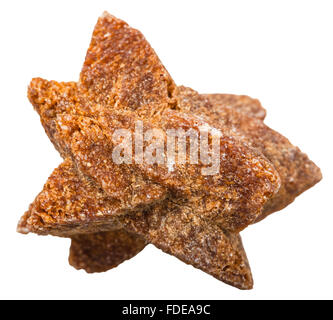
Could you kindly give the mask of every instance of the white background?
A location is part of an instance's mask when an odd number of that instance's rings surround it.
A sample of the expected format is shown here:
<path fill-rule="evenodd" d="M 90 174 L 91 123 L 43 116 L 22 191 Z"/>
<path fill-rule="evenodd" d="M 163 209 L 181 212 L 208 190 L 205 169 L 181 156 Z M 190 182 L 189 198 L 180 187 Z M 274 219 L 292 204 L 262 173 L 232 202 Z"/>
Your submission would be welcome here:
<path fill-rule="evenodd" d="M 332 213 L 333 187 L 332 135 L 333 85 L 333 1 L 106 1 L 30 1 L 1 1 L 0 8 L 1 47 L 0 52 L 1 153 L 0 288 L 0 298 L 38 298 L 175 299 L 333 298 Z M 201 92 L 218 92 L 244 94 L 259 98 L 268 113 L 266 123 L 286 136 L 322 168 L 324 180 L 300 197 L 286 209 L 245 230 L 242 234 L 255 281 L 255 288 L 250 291 L 242 291 L 226 285 L 205 274 L 150 246 L 133 259 L 106 273 L 90 275 L 73 269 L 67 262 L 70 240 L 32 235 L 25 236 L 15 233 L 17 221 L 40 190 L 52 170 L 62 161 L 47 138 L 36 114 L 26 98 L 26 88 L 31 78 L 36 76 L 62 81 L 77 80 L 94 25 L 98 17 L 105 9 L 143 32 L 177 83 L 187 85 Z"/>

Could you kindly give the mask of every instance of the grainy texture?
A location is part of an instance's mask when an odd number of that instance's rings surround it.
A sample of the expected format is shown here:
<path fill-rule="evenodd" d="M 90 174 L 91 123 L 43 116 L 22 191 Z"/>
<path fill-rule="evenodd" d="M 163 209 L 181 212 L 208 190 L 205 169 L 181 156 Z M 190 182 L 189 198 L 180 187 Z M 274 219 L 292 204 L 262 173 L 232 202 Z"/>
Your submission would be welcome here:
<path fill-rule="evenodd" d="M 35 78 L 31 82 L 28 88 L 28 95 L 29 99 L 40 116 L 41 122 L 48 136 L 63 158 L 70 156 L 80 158 L 81 153 L 75 154 L 72 153 L 71 146 L 73 139 L 73 148 L 80 143 L 76 137 L 84 133 L 79 132 L 81 128 L 78 122 L 81 120 L 82 122 L 91 123 L 91 127 L 86 130 L 96 130 L 92 134 L 97 138 L 98 134 L 103 135 L 95 119 L 87 117 L 87 113 L 83 110 L 85 106 L 85 99 L 78 94 L 78 88 L 76 83 L 59 83 L 55 81 L 49 81 L 39 78 Z M 120 200 L 122 208 L 132 208 L 138 205 L 150 204 L 163 199 L 166 192 L 165 188 L 144 178 L 140 172 L 134 170 L 129 166 L 121 166 L 114 164 L 111 157 L 107 163 L 111 166 L 108 169 L 103 161 L 101 164 L 99 158 L 93 161 L 99 163 L 99 171 L 94 173 L 92 179 L 100 182 L 106 189 L 109 195 Z M 77 164 L 82 169 L 82 174 L 88 174 L 92 170 L 90 161 L 83 161 Z M 108 175 L 102 175 L 103 170 L 110 169 Z M 66 122 L 71 121 L 73 116 L 73 122 L 66 126 Z M 106 144 L 105 149 L 110 150 L 107 145 Z M 88 149 L 90 146 L 84 146 Z M 90 150 L 84 150 L 89 153 Z"/>
<path fill-rule="evenodd" d="M 117 220 L 117 216 L 127 213 L 122 208 L 121 202 L 115 198 L 108 196 L 104 191 L 88 178 L 79 174 L 74 164 L 70 158 L 67 158 L 59 167 L 54 170 L 44 186 L 43 190 L 36 198 L 20 221 L 18 229 L 21 233 L 25 233 L 32 232 L 43 235 L 52 234 L 52 235 L 73 237 L 77 234 L 98 232 L 119 229 L 121 226 Z"/>
<path fill-rule="evenodd" d="M 118 241 L 114 237 L 114 231 L 110 231 L 109 234 L 105 232 L 85 235 L 83 234 L 79 235 L 72 243 L 69 260 L 73 266 L 80 266 L 88 272 L 100 272 L 100 270 L 104 271 L 108 269 L 109 263 L 105 263 L 105 261 L 114 260 L 114 252 L 104 247 L 113 248 Z M 258 100 L 246 96 L 242 96 L 226 94 L 203 95 L 199 96 L 192 90 L 185 87 L 179 87 L 180 105 L 185 111 L 191 109 L 191 105 L 197 103 L 202 104 L 203 98 L 208 99 L 210 102 L 217 110 L 229 107 L 244 114 L 248 114 L 259 119 L 263 119 L 265 112 Z M 125 261 L 130 246 L 126 246 L 125 246 L 122 251 Z M 133 236 L 131 233 L 128 240 L 129 245 L 133 242 Z M 81 253 L 87 250 L 87 242 L 89 245 L 88 255 Z M 97 253 L 103 252 L 103 254 L 94 255 L 95 250 Z M 122 239 L 128 234 L 125 230 Z M 112 262 L 109 269 L 113 268 Z M 209 108 L 208 103 L 204 107 Z M 116 250 L 117 254 L 120 254 L 119 250 Z M 183 106 L 188 103 L 187 108 Z M 138 241 L 140 241 L 141 237 L 138 237 Z M 93 255 L 94 259 L 89 258 Z"/>
<path fill-rule="evenodd" d="M 223 126 L 224 130 L 228 129 L 248 144 L 256 148 L 261 152 L 272 162 L 279 173 L 282 181 L 282 185 L 278 194 L 271 199 L 266 205 L 265 209 L 259 214 L 257 219 L 260 219 L 268 214 L 277 210 L 281 209 L 292 201 L 299 194 L 320 180 L 321 176 L 319 169 L 297 148 L 291 145 L 287 139 L 267 127 L 259 120 L 253 119 L 245 115 L 244 112 L 239 113 L 233 109 L 233 105 L 229 106 L 221 106 L 219 102 L 212 104 L 192 90 L 184 87 L 180 87 L 179 102 L 180 108 L 185 111 L 194 113 L 204 118 L 218 128 Z M 130 195 L 136 194 L 133 190 L 134 185 L 139 193 L 141 186 L 140 182 L 128 184 L 126 188 L 120 189 L 120 185 L 116 185 L 119 193 L 117 198 L 112 201 L 119 206 L 113 205 L 113 213 L 121 212 L 121 209 L 127 208 L 119 200 L 123 199 L 126 193 Z M 199 215 L 205 215 L 206 202 L 202 205 L 196 205 L 201 201 L 206 201 L 206 197 L 202 200 L 201 196 L 197 197 L 193 196 L 192 199 L 196 200 L 195 206 Z M 228 218 L 213 208 L 209 213 L 211 217 L 215 214 L 215 220 L 222 220 Z M 96 158 L 101 159 L 103 155 L 98 157 L 90 150 L 86 157 L 92 161 Z M 39 109 L 44 108 L 44 101 L 53 101 L 53 99 L 37 99 L 43 102 L 38 107 Z M 80 143 L 86 139 L 80 131 L 80 139 L 75 140 Z M 69 89 L 62 83 L 63 91 L 68 95 Z M 143 204 L 142 195 L 136 203 L 138 205 Z M 233 100 L 238 109 L 241 104 L 237 100 Z M 162 197 L 163 191 L 159 194 L 155 192 L 157 198 Z M 151 196 L 145 196 L 144 199 L 155 199 Z M 71 82 L 68 86 L 72 89 L 73 86 Z M 102 174 L 100 179 L 106 179 Z M 55 103 L 51 105 L 59 108 Z M 63 96 L 59 92 L 58 96 Z M 148 200 L 148 205 L 152 202 Z M 155 189 L 158 190 L 158 184 Z M 54 81 L 50 84 L 54 85 Z"/>
<path fill-rule="evenodd" d="M 256 221 L 261 220 L 269 214 L 282 209 L 289 204 L 299 195 L 320 181 L 322 177 L 320 170 L 299 148 L 292 145 L 288 139 L 264 124 L 260 117 L 254 115 L 260 114 L 260 112 L 251 112 L 253 105 L 257 105 L 257 100 L 251 101 L 249 97 L 239 96 L 232 96 L 232 99 L 224 98 L 224 95 L 200 95 L 195 91 L 189 88 L 184 87 L 180 87 L 180 102 L 181 108 L 198 115 L 207 121 L 217 129 L 222 127 L 232 133 L 245 143 L 264 155 L 272 163 L 279 174 L 281 181 L 281 186 L 278 193 L 266 203 L 261 213 L 257 217 Z M 242 101 L 248 101 L 242 108 Z"/>
<path fill-rule="evenodd" d="M 201 161 L 197 164 L 190 164 L 188 147 L 186 164 L 172 163 L 172 171 L 167 161 L 158 164 L 138 163 L 132 154 L 131 164 L 115 164 L 112 158 L 112 151 L 116 145 L 113 140 L 113 135 L 116 129 L 126 129 L 134 132 L 136 120 L 143 120 L 143 131 L 154 128 L 166 131 L 172 128 L 198 131 L 201 125 L 213 130 L 206 122 L 190 114 L 182 111 L 179 105 L 179 96 L 177 88 L 156 55 L 140 32 L 131 28 L 124 22 L 105 14 L 96 25 L 78 86 L 76 90 L 71 82 L 69 89 L 65 83 L 48 82 L 41 79 L 34 79 L 29 86 L 28 94 L 30 100 L 41 117 L 42 124 L 56 147 L 64 157 L 71 157 L 80 172 L 94 181 L 111 197 L 117 198 L 121 203 L 121 209 L 135 210 L 137 206 L 149 205 L 162 200 L 170 192 L 187 197 L 205 219 L 215 221 L 228 230 L 239 231 L 257 219 L 262 207 L 278 190 L 280 186 L 279 176 L 270 162 L 264 157 L 237 138 L 230 132 L 225 132 L 221 127 L 222 135 L 218 157 L 220 162 L 217 174 L 210 176 L 203 175 L 202 170 L 210 166 Z M 133 97 L 129 100 L 129 92 L 133 92 Z M 164 146 L 168 142 L 164 136 Z M 131 102 L 135 96 L 135 103 Z"/>
<path fill-rule="evenodd" d="M 90 113 L 96 113 L 96 104 L 100 105 L 102 109 L 106 107 L 111 109 L 135 111 L 136 116 L 150 118 L 168 108 L 172 107 L 174 103 L 172 96 L 175 86 L 174 82 L 141 32 L 129 26 L 123 21 L 105 13 L 97 22 L 81 73 L 79 83 L 80 93 L 89 100 Z"/>
<path fill-rule="evenodd" d="M 90 189 L 91 197 L 89 197 L 89 193 L 85 193 L 87 188 L 91 187 L 92 183 L 86 184 L 83 183 L 83 188 L 81 188 L 72 193 L 76 195 L 75 198 L 77 198 L 77 195 L 84 191 L 82 198 L 84 202 L 84 205 L 75 206 L 75 201 L 70 201 L 71 207 L 67 207 L 59 212 L 65 211 L 71 217 L 70 220 L 78 214 L 91 213 L 96 212 L 103 211 L 102 200 L 98 200 L 99 206 L 95 205 L 96 206 L 92 205 L 95 199 L 100 199 L 100 193 L 97 193 Z M 43 196 L 43 192 L 39 197 L 44 200 L 41 201 L 44 205 L 46 209 L 51 207 L 54 211 L 58 207 L 57 203 L 53 199 L 49 197 L 50 193 L 50 190 L 47 190 L 45 200 Z M 224 117 L 219 119 L 228 119 L 235 115 L 230 108 L 226 108 L 220 107 L 218 104 L 215 106 L 218 113 L 223 114 L 224 112 Z M 83 247 L 85 247 L 84 234 L 77 240 L 74 247 L 71 252 L 77 251 L 76 255 L 77 259 L 80 255 L 79 239 L 83 242 Z M 62 199 L 62 203 L 66 203 L 66 199 L 69 195 L 64 194 L 63 192 L 59 192 L 59 196 L 55 196 L 56 200 Z M 54 191 L 55 185 L 60 186 L 64 186 L 63 182 L 59 183 L 55 183 L 51 184 L 50 182 L 46 184 L 46 187 L 50 187 L 50 189 Z M 98 266 L 94 268 L 93 264 L 89 265 L 89 259 L 88 261 L 88 268 L 89 272 L 98 271 L 100 270 Z M 87 235 L 90 244 L 90 248 L 93 248 L 93 243 L 94 239 L 93 235 Z M 71 176 L 74 180 L 76 186 L 80 187 L 81 183 L 75 176 Z M 183 93 L 184 95 L 184 100 L 190 100 L 189 95 L 184 92 L 190 89 L 184 89 Z M 95 263 L 103 265 L 104 258 L 99 258 L 102 260 L 97 260 Z M 98 249 L 100 244 L 99 240 L 99 236 L 97 236 L 97 243 L 96 245 Z M 109 241 L 107 245 L 112 245 L 112 238 L 109 237 L 108 240 Z M 42 207 L 39 211 L 43 216 L 44 212 Z M 242 114 L 241 117 L 248 121 L 247 117 Z M 68 179 L 68 175 L 62 175 L 67 179 Z M 111 199 L 110 198 L 106 200 L 107 204 Z M 53 206 L 51 206 L 49 201 L 53 202 Z M 104 270 L 103 271 L 107 269 L 108 265 L 107 263 Z M 82 257 L 82 261 L 85 261 L 86 258 Z M 124 253 L 125 257 L 127 255 L 126 250 Z M 264 149 L 265 144 L 260 147 Z M 67 191 L 71 190 L 70 188 L 66 188 Z M 107 258 L 107 249 L 105 255 Z M 240 121 L 239 124 L 243 123 L 243 121 Z M 91 249 L 91 253 L 95 251 Z M 106 207 L 110 206 L 108 203 Z M 238 130 L 236 125 L 235 128 Z M 38 203 L 39 201 L 34 201 Z M 53 181 L 51 177 L 51 181 Z M 96 198 L 96 194 L 98 195 Z M 103 222 L 101 225 L 103 226 Z"/>
<path fill-rule="evenodd" d="M 166 252 L 175 256 L 183 261 L 196 267 L 227 283 L 242 289 L 250 289 L 253 284 L 249 265 L 238 235 L 228 233 L 213 225 L 208 224 L 197 216 L 191 207 L 186 206 L 186 200 L 173 198 L 156 205 L 152 209 L 133 212 L 131 214 L 113 215 L 106 219 L 110 198 L 97 196 L 100 191 L 95 185 L 78 176 L 75 168 L 71 166 L 71 162 L 68 158 L 64 163 L 57 168 L 50 177 L 42 190 L 29 210 L 21 220 L 19 226 L 19 232 L 35 232 L 39 234 L 47 234 L 71 236 L 77 241 L 83 241 L 82 250 L 75 247 L 71 253 L 77 256 L 69 258 L 76 267 L 86 268 L 90 271 L 105 271 L 111 264 L 107 257 L 98 259 L 95 266 L 90 259 L 93 255 L 93 250 L 88 250 L 89 259 L 81 255 L 90 240 L 77 235 L 78 229 L 82 233 L 92 230 L 86 221 L 81 222 L 74 218 L 70 224 L 70 212 L 82 209 L 82 214 L 88 214 L 99 212 L 105 208 L 97 218 L 98 222 L 93 225 L 101 230 L 117 230 L 122 227 L 128 232 L 133 233 Z M 61 214 L 67 215 L 66 224 L 64 218 L 56 219 Z M 57 220 L 47 224 L 47 218 Z M 122 255 L 128 257 L 128 248 Z M 99 251 L 101 242 L 97 239 Z M 81 261 L 81 266 L 75 262 Z"/>
<path fill-rule="evenodd" d="M 89 273 L 98 272 L 104 272 L 117 266 L 123 262 L 133 257 L 143 250 L 146 245 L 145 239 L 137 234 L 131 233 L 122 228 L 117 230 L 90 234 L 75 235 L 72 239 L 69 258 L 69 263 L 77 269 L 82 269 Z"/>
<path fill-rule="evenodd" d="M 273 212 L 281 209 L 293 201 L 295 197 L 316 183 L 321 179 L 321 174 L 319 168 L 314 165 L 298 148 L 291 145 L 288 140 L 276 132 L 266 126 L 258 119 L 262 119 L 263 109 L 258 101 L 245 96 L 227 95 L 222 94 L 206 95 L 198 95 L 194 90 L 184 87 L 179 87 L 180 105 L 182 109 L 189 111 L 196 108 L 196 113 L 200 112 L 205 114 L 209 121 L 213 121 L 216 126 L 223 126 L 235 131 L 241 136 L 250 144 L 261 151 L 275 166 L 280 175 L 282 181 L 280 191 L 269 201 L 259 217 L 260 220 Z M 89 236 L 92 243 L 93 237 Z M 251 119 L 248 115 L 252 117 L 256 119 Z"/>
<path fill-rule="evenodd" d="M 106 13 L 98 20 L 78 84 L 50 82 L 39 78 L 33 79 L 29 87 L 28 96 L 38 113 L 47 134 L 65 160 L 52 174 L 42 190 L 20 221 L 18 231 L 25 233 L 32 232 L 73 238 L 70 261 L 73 266 L 92 272 L 106 270 L 133 256 L 149 243 L 208 273 L 225 282 L 242 289 L 252 288 L 252 278 L 244 250 L 237 232 L 288 204 L 299 194 L 321 179 L 320 170 L 286 139 L 264 125 L 265 111 L 258 101 L 245 96 L 223 95 L 200 95 L 189 88 L 177 87 L 142 34 L 125 23 Z M 201 173 L 208 166 L 200 160 L 198 164 L 189 163 L 189 151 L 184 164 L 164 161 L 158 164 L 135 162 L 132 154 L 129 163 L 117 164 L 112 160 L 112 151 L 116 145 L 113 135 L 116 129 L 128 129 L 134 131 L 138 120 L 142 121 L 144 131 L 151 129 L 178 129 L 198 131 L 202 127 L 211 132 L 210 147 L 217 128 L 221 131 L 220 146 L 218 151 L 219 167 L 217 174 L 208 177 Z"/>
<path fill-rule="evenodd" d="M 244 95 L 222 94 L 201 94 L 201 98 L 207 99 L 211 104 L 219 108 L 230 107 L 234 110 L 242 113 L 250 117 L 258 118 L 259 119 L 264 120 L 266 114 L 266 110 L 262 106 L 258 99 L 254 99 L 248 96 Z"/>
<path fill-rule="evenodd" d="M 103 130 L 94 119 L 76 115 L 62 114 L 57 117 L 61 119 L 62 136 L 53 133 L 52 125 L 46 125 L 46 132 L 52 135 L 52 140 L 63 155 L 69 154 L 71 158 L 75 160 L 79 173 L 88 177 L 99 185 L 113 201 L 113 207 L 108 210 L 108 216 L 121 213 L 127 210 L 135 210 L 162 200 L 170 193 L 188 198 L 188 204 L 196 208 L 196 212 L 202 217 L 220 224 L 224 229 L 241 230 L 256 219 L 260 213 L 263 206 L 279 188 L 279 178 L 274 169 L 261 154 L 232 138 L 231 134 L 225 137 L 221 144 L 220 157 L 221 155 L 220 173 L 212 176 L 202 176 L 199 165 L 180 166 L 180 170 L 176 170 L 170 173 L 165 168 L 153 167 L 147 170 L 154 182 L 148 179 L 144 179 L 144 175 L 133 165 L 118 165 L 113 162 L 108 129 Z M 69 104 L 57 98 L 65 95 L 68 100 L 66 84 L 49 83 L 44 80 L 35 79 L 30 86 L 29 95 L 36 109 L 40 112 L 43 125 L 45 119 L 50 115 L 62 110 Z M 171 110 L 172 114 L 164 112 L 168 116 L 160 118 L 160 125 L 165 129 L 181 126 L 184 130 L 198 127 L 202 120 Z M 134 121 L 128 125 L 130 121 L 128 117 L 124 116 L 123 121 L 127 127 L 134 128 Z M 92 224 L 95 216 L 89 215 L 90 227 L 96 229 Z M 185 95 L 179 95 L 180 101 L 185 100 Z M 180 107 L 186 111 L 185 107 L 179 102 Z M 117 118 L 117 123 L 121 116 L 120 114 Z M 65 145 L 62 141 L 69 141 Z M 112 122 L 109 117 L 108 124 Z M 85 217 L 81 212 L 80 217 Z"/>

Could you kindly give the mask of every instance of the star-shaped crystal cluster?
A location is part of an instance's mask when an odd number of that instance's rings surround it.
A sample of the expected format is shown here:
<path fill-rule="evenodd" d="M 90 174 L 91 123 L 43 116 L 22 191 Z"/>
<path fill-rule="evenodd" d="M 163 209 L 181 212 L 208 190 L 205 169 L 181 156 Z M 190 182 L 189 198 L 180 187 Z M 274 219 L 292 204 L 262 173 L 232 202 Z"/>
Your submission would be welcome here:
<path fill-rule="evenodd" d="M 245 96 L 222 94 L 200 94 L 190 88 L 177 86 L 142 34 L 105 12 L 99 19 L 94 31 L 81 74 L 78 82 L 61 83 L 37 78 L 30 81 L 28 97 L 41 118 L 41 122 L 48 136 L 65 161 L 53 172 L 39 194 L 19 222 L 18 232 L 67 237 L 72 239 L 69 261 L 75 268 L 93 272 L 107 271 L 134 256 L 150 243 L 185 262 L 210 274 L 222 281 L 241 289 L 250 289 L 253 285 L 251 272 L 239 233 L 244 228 L 287 206 L 300 194 L 321 180 L 320 170 L 308 157 L 281 135 L 263 124 L 266 113 L 258 100 Z M 218 160 L 218 171 L 212 175 L 204 175 L 203 171 L 208 165 L 203 161 L 189 162 L 191 148 L 186 148 L 184 162 L 163 161 L 152 163 L 142 160 L 144 154 L 132 152 L 132 145 L 128 146 L 130 158 L 123 163 L 116 163 L 111 155 L 118 143 L 113 139 L 117 130 L 135 132 L 139 122 L 143 131 L 181 129 L 196 132 L 203 127 L 212 132 L 207 145 L 212 146 L 217 130 L 219 144 L 214 153 Z M 148 141 L 142 141 L 142 150 L 149 148 Z M 181 157 L 180 149 L 175 149 L 177 158 Z M 167 137 L 162 137 L 162 142 L 168 143 Z"/>

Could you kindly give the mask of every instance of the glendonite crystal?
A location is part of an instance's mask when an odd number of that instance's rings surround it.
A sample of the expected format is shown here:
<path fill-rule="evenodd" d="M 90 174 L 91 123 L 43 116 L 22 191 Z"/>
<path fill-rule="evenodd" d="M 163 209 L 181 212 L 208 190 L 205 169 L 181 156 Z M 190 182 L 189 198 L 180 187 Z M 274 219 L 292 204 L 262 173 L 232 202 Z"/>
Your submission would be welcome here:
<path fill-rule="evenodd" d="M 200 94 L 189 88 L 176 85 L 143 35 L 118 19 L 105 12 L 97 22 L 81 73 L 79 82 L 60 83 L 37 78 L 31 81 L 27 95 L 40 116 L 43 127 L 64 161 L 50 176 L 41 192 L 21 219 L 18 226 L 18 232 L 67 237 L 72 239 L 69 261 L 73 267 L 91 272 L 107 271 L 134 256 L 150 243 L 185 262 L 210 274 L 222 281 L 241 289 L 250 289 L 253 285 L 252 276 L 239 233 L 244 228 L 287 206 L 300 194 L 321 180 L 320 170 L 308 157 L 281 135 L 263 124 L 266 113 L 258 100 L 249 97 L 225 94 Z M 206 141 L 211 149 L 217 136 L 219 143 L 214 153 L 218 160 L 216 173 L 204 175 L 208 165 L 202 159 L 192 164 L 189 141 L 185 143 L 185 160 L 180 163 L 181 149 L 175 148 L 176 158 L 171 160 L 164 157 L 158 162 L 138 161 L 150 147 L 147 141 L 142 140 L 141 153 L 133 153 L 132 136 L 122 141 L 130 157 L 121 164 L 115 162 L 113 156 L 116 145 L 114 138 L 116 132 L 136 132 L 139 123 L 143 132 L 169 131 L 174 128 L 198 133 L 203 127 L 212 134 Z M 163 135 L 160 141 L 167 145 L 167 137 Z"/>

